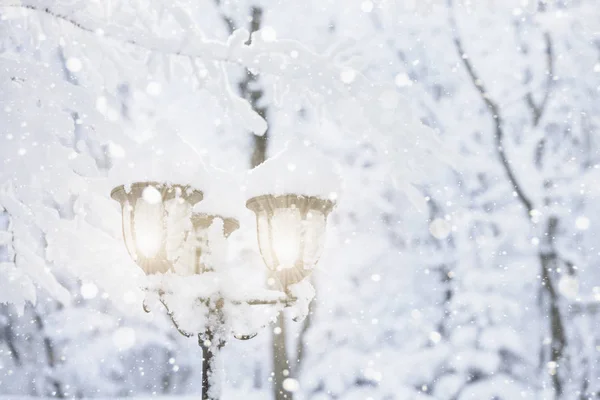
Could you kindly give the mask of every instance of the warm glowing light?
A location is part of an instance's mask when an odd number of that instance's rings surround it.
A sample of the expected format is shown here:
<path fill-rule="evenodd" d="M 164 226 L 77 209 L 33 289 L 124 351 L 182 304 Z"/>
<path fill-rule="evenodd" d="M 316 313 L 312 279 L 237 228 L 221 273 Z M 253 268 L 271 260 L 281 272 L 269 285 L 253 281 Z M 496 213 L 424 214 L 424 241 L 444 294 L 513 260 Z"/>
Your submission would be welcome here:
<path fill-rule="evenodd" d="M 324 246 L 326 219 L 334 204 L 331 200 L 293 195 L 285 195 L 279 196 L 265 195 L 250 199 L 247 203 L 247 207 L 256 213 L 257 232 L 260 251 L 267 267 L 273 271 L 282 288 L 300 281 L 309 274 L 320 258 Z"/>
<path fill-rule="evenodd" d="M 164 240 L 163 223 L 163 207 L 162 202 L 151 203 L 147 202 L 145 198 L 140 198 L 135 207 L 134 230 L 134 235 L 136 247 L 143 256 L 147 258 L 154 257 L 160 249 Z"/>
<path fill-rule="evenodd" d="M 272 245 L 275 256 L 279 264 L 276 268 L 280 270 L 294 266 L 299 257 L 301 243 L 302 242 L 300 228 L 302 221 L 300 213 L 296 207 L 291 209 L 279 209 L 275 210 L 271 219 L 271 225 Z"/>
<path fill-rule="evenodd" d="M 126 246 L 132 258 L 147 274 L 164 273 L 171 269 L 176 261 L 181 256 L 182 246 L 188 234 L 192 229 L 191 216 L 192 206 L 202 199 L 202 193 L 187 186 L 162 184 L 153 182 L 133 183 L 129 189 L 119 186 L 112 191 L 111 196 L 122 204 L 123 224 L 123 233 Z"/>

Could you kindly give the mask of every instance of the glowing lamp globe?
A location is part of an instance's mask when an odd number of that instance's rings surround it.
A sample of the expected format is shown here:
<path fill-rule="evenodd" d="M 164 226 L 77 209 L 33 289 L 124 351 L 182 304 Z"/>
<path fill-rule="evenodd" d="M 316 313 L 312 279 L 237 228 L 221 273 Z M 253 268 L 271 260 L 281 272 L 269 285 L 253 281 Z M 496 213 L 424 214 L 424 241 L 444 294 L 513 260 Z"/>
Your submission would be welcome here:
<path fill-rule="evenodd" d="M 282 289 L 286 290 L 289 285 L 299 282 L 309 274 L 318 261 L 323 251 L 325 238 L 327 216 L 335 205 L 333 201 L 311 196 L 304 196 L 293 194 L 284 195 L 264 195 L 250 198 L 245 205 L 256 214 L 258 243 L 261 255 L 268 268 L 273 271 Z"/>
<path fill-rule="evenodd" d="M 169 184 L 154 182 L 138 182 L 131 184 L 127 188 L 123 185 L 114 188 L 111 193 L 111 197 L 120 203 L 122 208 L 122 224 L 124 240 L 131 257 L 142 269 L 147 274 L 164 273 L 170 270 L 185 250 L 183 244 L 188 236 L 193 230 L 191 219 L 192 206 L 203 199 L 203 193 L 187 185 Z"/>

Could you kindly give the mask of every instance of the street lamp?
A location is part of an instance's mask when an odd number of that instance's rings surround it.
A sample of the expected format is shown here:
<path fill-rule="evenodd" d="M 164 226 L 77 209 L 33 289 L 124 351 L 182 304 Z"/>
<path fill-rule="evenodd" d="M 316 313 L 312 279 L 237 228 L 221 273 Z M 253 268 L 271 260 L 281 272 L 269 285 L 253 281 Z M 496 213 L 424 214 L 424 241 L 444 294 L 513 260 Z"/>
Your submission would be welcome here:
<path fill-rule="evenodd" d="M 146 288 L 150 293 L 157 295 L 178 331 L 183 335 L 189 337 L 197 335 L 199 343 L 203 350 L 203 399 L 219 399 L 219 386 L 212 384 L 217 371 L 216 357 L 227 340 L 225 307 L 258 305 L 275 307 L 275 312 L 296 302 L 293 287 L 309 275 L 323 251 L 327 217 L 335 205 L 333 200 L 311 194 L 289 192 L 281 195 L 265 194 L 251 197 L 245 206 L 256 214 L 258 243 L 263 260 L 272 274 L 269 282 L 277 291 L 265 290 L 255 297 L 241 299 L 230 299 L 218 289 L 213 293 L 191 299 L 191 303 L 203 305 L 207 310 L 207 319 L 211 321 L 202 331 L 191 331 L 181 325 L 186 316 L 178 315 L 177 306 L 181 299 L 176 289 L 162 283 L 161 277 L 183 279 L 195 283 L 194 279 L 212 276 L 218 267 L 210 256 L 215 252 L 218 243 L 223 243 L 231 233 L 240 227 L 238 219 L 215 213 L 193 211 L 205 197 L 203 191 L 186 184 L 148 181 L 118 186 L 112 190 L 111 197 L 121 204 L 124 241 L 131 257 L 148 276 L 158 278 L 159 285 Z M 250 339 L 256 335 L 251 333 L 247 335 L 234 335 L 239 339 Z M 149 312 L 145 302 L 144 309 Z"/>

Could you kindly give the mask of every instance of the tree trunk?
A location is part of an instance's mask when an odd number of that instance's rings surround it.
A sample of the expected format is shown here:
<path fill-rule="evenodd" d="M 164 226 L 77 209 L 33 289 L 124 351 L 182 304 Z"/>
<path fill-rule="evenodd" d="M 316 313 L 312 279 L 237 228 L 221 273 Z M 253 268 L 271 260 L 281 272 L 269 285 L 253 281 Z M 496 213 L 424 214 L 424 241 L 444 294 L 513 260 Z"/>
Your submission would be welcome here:
<path fill-rule="evenodd" d="M 278 334 L 273 334 L 272 341 L 273 383 L 273 398 L 276 400 L 288 400 L 293 399 L 293 394 L 284 390 L 283 386 L 283 382 L 286 377 L 284 370 L 289 374 L 290 369 L 289 360 L 285 345 L 286 339 L 286 322 L 283 314 L 279 313 L 277 320 L 277 327 L 282 331 Z M 248 70 L 246 70 L 246 76 L 244 80 L 240 82 L 239 87 L 241 95 L 249 101 L 254 111 L 256 112 L 267 121 L 267 108 L 259 105 L 263 92 L 258 84 L 258 77 Z M 269 133 L 267 129 L 263 136 L 253 135 L 253 148 L 250 163 L 252 169 L 266 161 L 269 138 Z M 250 33 L 254 32 L 261 28 L 263 10 L 259 7 L 252 7 L 251 12 Z"/>
<path fill-rule="evenodd" d="M 539 256 L 541 268 L 542 286 L 542 299 L 547 306 L 549 322 L 549 330 L 551 334 L 551 340 L 548 359 L 554 364 L 554 370 L 551 374 L 556 399 L 561 399 L 563 392 L 563 381 L 560 377 L 565 377 L 566 368 L 564 354 L 567 342 L 563 320 L 561 316 L 559 293 L 557 293 L 556 286 L 552 274 L 558 267 L 558 259 L 554 243 L 554 238 L 558 225 L 558 221 L 556 217 L 549 217 L 544 234 L 544 243 L 539 252 Z"/>

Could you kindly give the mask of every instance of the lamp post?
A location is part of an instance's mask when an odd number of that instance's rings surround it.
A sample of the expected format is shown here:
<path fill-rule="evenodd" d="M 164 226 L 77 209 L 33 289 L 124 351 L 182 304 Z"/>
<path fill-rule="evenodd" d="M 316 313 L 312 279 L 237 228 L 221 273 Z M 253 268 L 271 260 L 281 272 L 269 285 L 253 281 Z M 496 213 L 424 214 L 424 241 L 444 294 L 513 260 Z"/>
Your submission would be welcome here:
<path fill-rule="evenodd" d="M 197 336 L 203 352 L 202 400 L 217 400 L 220 395 L 217 374 L 218 357 L 219 351 L 226 343 L 228 333 L 225 328 L 225 307 L 262 305 L 281 308 L 293 305 L 296 299 L 291 288 L 309 275 L 316 264 L 323 250 L 327 216 L 335 205 L 332 200 L 295 193 L 279 195 L 266 194 L 250 198 L 245 206 L 256 214 L 258 244 L 263 259 L 271 274 L 269 283 L 277 292 L 265 290 L 263 295 L 238 300 L 227 299 L 221 292 L 193 297 L 190 302 L 201 306 L 207 322 L 198 332 L 183 326 L 187 315 L 179 315 L 176 304 L 181 302 L 177 290 L 162 282 L 162 278 L 192 281 L 198 277 L 211 277 L 216 267 L 210 257 L 215 250 L 215 245 L 226 240 L 230 234 L 240 226 L 236 219 L 216 214 L 194 212 L 194 206 L 203 200 L 204 192 L 187 184 L 171 184 L 164 182 L 146 181 L 115 187 L 110 196 L 121 204 L 124 242 L 131 257 L 144 272 L 158 283 L 145 288 L 147 292 L 158 297 L 178 331 L 186 337 Z M 239 339 L 249 339 L 257 335 L 252 333 L 233 335 Z M 144 302 L 144 309 L 149 312 L 149 307 Z"/>

